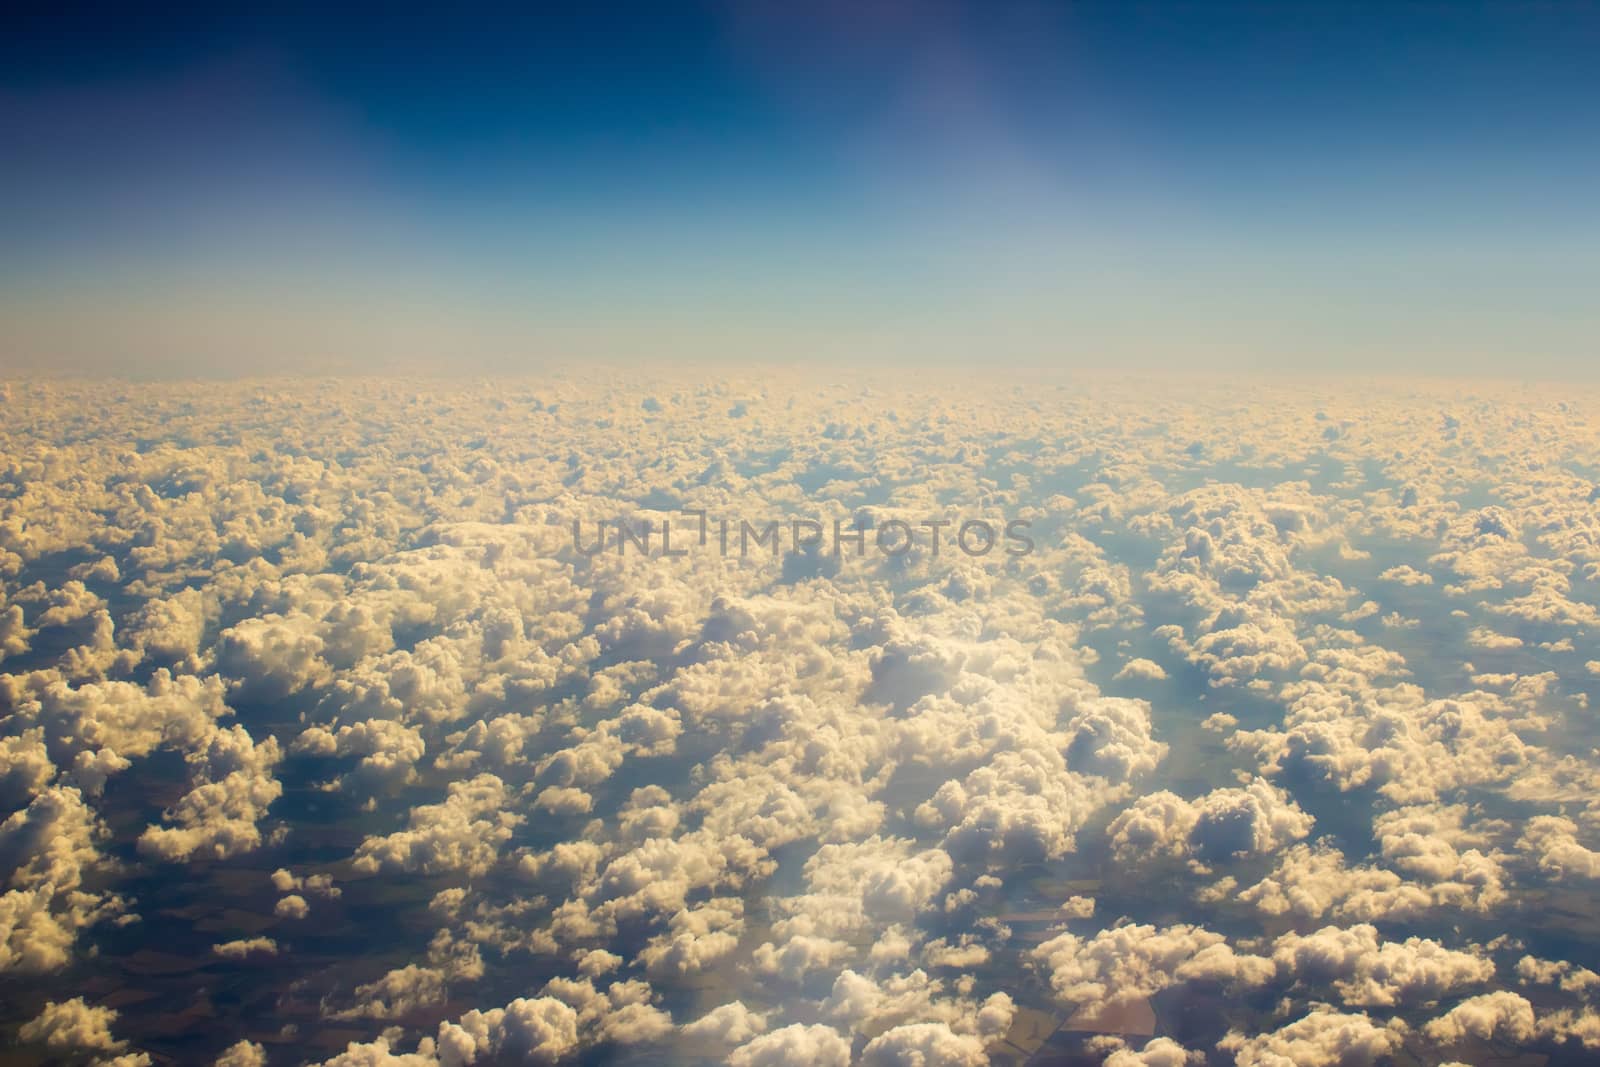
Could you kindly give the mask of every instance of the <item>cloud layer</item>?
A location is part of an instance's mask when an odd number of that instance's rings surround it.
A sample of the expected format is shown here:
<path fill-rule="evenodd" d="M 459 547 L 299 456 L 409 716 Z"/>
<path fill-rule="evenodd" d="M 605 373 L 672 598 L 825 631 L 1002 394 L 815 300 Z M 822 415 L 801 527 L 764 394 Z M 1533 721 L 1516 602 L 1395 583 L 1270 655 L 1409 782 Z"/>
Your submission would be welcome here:
<path fill-rule="evenodd" d="M 462 386 L 396 381 L 148 386 L 15 382 L 6 405 L 0 485 L 0 972 L 30 983 L 5 1022 L 40 1054 L 127 1063 L 203 1052 L 217 1063 L 470 1064 L 577 1061 L 984 1065 L 1052 1055 L 1108 1064 L 1472 1062 L 1509 1045 L 1574 1063 L 1600 1044 L 1600 949 L 1581 917 L 1600 876 L 1600 805 L 1590 712 L 1600 580 L 1595 397 L 1443 386 L 1204 385 L 831 382 L 778 375 L 746 382 L 551 380 Z M 919 529 L 910 551 L 719 547 L 721 520 Z M 1030 552 L 970 554 L 957 540 L 962 520 L 1026 523 Z M 672 523 L 679 556 L 625 541 L 588 553 L 597 522 Z"/>

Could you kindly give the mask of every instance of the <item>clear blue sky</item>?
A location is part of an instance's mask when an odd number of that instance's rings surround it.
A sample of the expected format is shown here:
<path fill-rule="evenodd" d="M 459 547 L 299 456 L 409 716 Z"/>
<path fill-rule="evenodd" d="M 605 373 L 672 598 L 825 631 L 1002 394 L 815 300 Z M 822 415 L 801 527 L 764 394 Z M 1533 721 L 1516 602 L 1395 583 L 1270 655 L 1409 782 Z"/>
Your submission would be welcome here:
<path fill-rule="evenodd" d="M 1593 5 L 1553 3 L 746 3 L 575 4 L 565 13 L 171 15 L 70 8 L 8 21 L 0 56 L 0 369 L 133 375 L 320 370 L 530 371 L 575 359 L 902 362 L 1178 368 L 1592 376 L 1600 327 L 1600 14 Z"/>

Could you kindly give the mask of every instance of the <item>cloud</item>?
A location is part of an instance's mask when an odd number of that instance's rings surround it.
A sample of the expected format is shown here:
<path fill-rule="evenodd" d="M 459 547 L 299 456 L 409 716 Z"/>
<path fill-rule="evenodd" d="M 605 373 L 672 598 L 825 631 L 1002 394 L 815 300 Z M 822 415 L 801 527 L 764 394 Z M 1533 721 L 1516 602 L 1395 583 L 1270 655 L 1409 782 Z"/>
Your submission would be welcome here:
<path fill-rule="evenodd" d="M 329 679 L 332 672 L 322 656 L 324 646 L 321 638 L 315 631 L 315 620 L 303 615 L 287 616 L 273 614 L 242 621 L 219 634 L 216 655 L 217 669 L 231 681 L 242 697 L 253 700 L 281 700 L 310 687 L 321 685 Z"/>
<path fill-rule="evenodd" d="M 1442 1045 L 1452 1045 L 1469 1040 L 1525 1042 L 1531 1039 L 1536 1031 L 1533 1007 L 1523 996 L 1507 991 L 1496 991 L 1465 1000 L 1441 1016 L 1430 1021 L 1422 1028 L 1427 1039 Z"/>
<path fill-rule="evenodd" d="M 1304 982 L 1332 983 L 1345 1004 L 1358 1007 L 1393 1006 L 1403 1001 L 1431 1003 L 1464 986 L 1488 982 L 1495 975 L 1494 963 L 1480 955 L 1447 949 L 1436 941 L 1411 936 L 1402 942 L 1380 940 L 1377 930 L 1367 923 L 1346 928 L 1326 927 L 1306 935 L 1287 933 L 1274 941 L 1272 957 L 1282 973 L 1292 974 Z"/>
<path fill-rule="evenodd" d="M 255 937 L 247 939 L 240 939 L 213 944 L 212 949 L 214 954 L 225 959 L 236 960 L 244 959 L 252 955 L 277 955 L 278 945 L 274 939 L 266 937 Z"/>
<path fill-rule="evenodd" d="M 1113 678 L 1117 680 L 1126 680 L 1130 679 L 1158 681 L 1167 679 L 1167 672 L 1158 664 L 1151 660 L 1142 658 L 1128 660 Z"/>
<path fill-rule="evenodd" d="M 1158 1037 L 1150 1040 L 1138 1051 L 1128 1048 L 1116 1048 L 1103 1060 L 1102 1067 L 1192 1067 L 1204 1063 L 1205 1057 L 1203 1052 L 1187 1050 L 1170 1038 Z"/>
<path fill-rule="evenodd" d="M 742 901 L 737 898 L 715 898 L 698 907 L 682 909 L 670 918 L 668 932 L 654 937 L 639 954 L 638 958 L 653 976 L 665 975 L 677 977 L 699 973 L 730 957 L 737 949 L 744 926 Z"/>
<path fill-rule="evenodd" d="M 115 1009 L 89 1006 L 81 996 L 60 1002 L 49 1002 L 37 1016 L 22 1025 L 18 1033 L 19 1040 L 27 1044 L 41 1044 L 53 1052 L 93 1051 L 118 1052 L 126 1047 L 126 1042 L 114 1039 L 109 1028 L 119 1015 Z"/>
<path fill-rule="evenodd" d="M 818 1067 L 847 1067 L 851 1060 L 850 1044 L 833 1029 L 819 1025 L 793 1024 L 756 1037 L 737 1048 L 726 1058 L 730 1067 L 797 1067 L 802 1064 Z"/>
<path fill-rule="evenodd" d="M 309 913 L 309 905 L 303 896 L 296 894 L 290 894 L 277 901 L 273 912 L 278 918 L 297 919 L 304 919 Z"/>
<path fill-rule="evenodd" d="M 1527 954 L 1516 963 L 1516 974 L 1520 984 L 1558 984 L 1563 991 L 1583 993 L 1600 987 L 1600 974 L 1581 966 L 1565 961 L 1544 961 Z"/>
<path fill-rule="evenodd" d="M 1379 1026 L 1364 1013 L 1346 1014 L 1323 1008 L 1275 1031 L 1249 1037 L 1232 1030 L 1216 1047 L 1232 1054 L 1238 1067 L 1362 1067 L 1382 1062 L 1399 1049 L 1404 1038 L 1404 1025 Z"/>
<path fill-rule="evenodd" d="M 1270 980 L 1276 972 L 1270 959 L 1234 953 L 1221 935 L 1183 924 L 1159 929 L 1151 925 L 1127 924 L 1100 931 L 1088 939 L 1064 932 L 1034 948 L 1031 955 L 1043 968 L 1055 999 L 1071 1007 L 1094 1012 L 1115 1004 L 1149 996 L 1190 979 L 1255 986 Z"/>
<path fill-rule="evenodd" d="M 38 727 L 57 764 L 69 764 L 79 752 L 99 753 L 108 750 L 126 758 L 144 757 L 162 746 L 186 751 L 209 739 L 217 719 L 228 714 L 221 679 L 179 675 L 160 668 L 143 685 L 117 680 L 87 683 L 75 688 L 50 671 L 26 676 L 0 675 L 0 685 L 22 728 Z"/>
<path fill-rule="evenodd" d="M 1581 844 L 1577 838 L 1578 826 L 1571 820 L 1560 816 L 1540 815 L 1529 820 L 1517 845 L 1536 865 L 1539 870 L 1555 880 L 1600 878 L 1600 853 Z"/>
<path fill-rule="evenodd" d="M 324 873 L 307 876 L 297 876 L 286 868 L 280 868 L 271 873 L 270 881 L 274 889 L 281 893 L 299 890 L 303 890 L 314 895 L 335 899 L 342 895 L 342 890 L 333 884 L 332 876 Z"/>
<path fill-rule="evenodd" d="M 1395 872 L 1368 866 L 1349 867 L 1342 851 L 1320 842 L 1314 846 L 1296 845 L 1283 853 L 1273 870 L 1259 881 L 1237 892 L 1238 899 L 1271 916 L 1290 915 L 1305 919 L 1317 919 L 1327 916 L 1348 920 L 1399 919 L 1419 913 L 1439 904 L 1430 888 L 1407 881 Z"/>
<path fill-rule="evenodd" d="M 40 973 L 58 970 L 68 964 L 78 932 L 121 912 L 125 905 L 118 895 L 88 889 L 85 878 L 109 867 L 96 843 L 108 835 L 106 829 L 75 788 L 56 786 L 44 790 L 0 824 L 0 867 L 9 871 L 8 889 L 0 899 L 0 971 Z"/>
<path fill-rule="evenodd" d="M 195 976 L 174 970 L 174 989 L 225 969 L 245 997 L 284 982 L 320 1012 L 277 1040 L 342 1051 L 330 1062 L 422 1065 L 685 1055 L 742 1062 L 982 1062 L 1045 994 L 1084 1025 L 1105 1025 L 1184 984 L 1278 1009 L 1194 1024 L 1182 1042 L 1246 1064 L 1375 1062 L 1400 1049 L 1472 1059 L 1474 1041 L 1600 1047 L 1582 934 L 1547 900 L 1592 881 L 1599 779 L 1582 728 L 1592 675 L 1583 643 L 1600 556 L 1579 397 L 1511 391 L 1486 404 L 1449 385 L 1385 391 L 1188 382 L 1181 389 L 883 382 L 618 380 L 550 376 L 536 383 L 31 384 L 6 431 L 14 468 L 0 510 L 0 771 L 0 963 L 56 998 L 160 936 L 142 879 L 168 882 L 205 939 Z M 974 560 L 948 546 L 892 559 L 721 558 L 713 549 L 682 559 L 572 549 L 571 518 L 673 518 L 674 542 L 701 548 L 678 504 L 727 515 L 871 519 L 976 512 L 1027 516 L 1036 551 L 1025 557 Z M 352 934 L 399 930 L 389 958 L 278 945 L 251 922 L 304 932 L 336 918 Z M 1157 1036 L 1084 1044 L 1114 1064 L 1195 1062 L 1199 1052 Z M 1531 905 L 1573 949 L 1550 961 L 1507 938 L 1476 944 L 1485 923 L 1516 936 Z M 145 1033 L 152 1005 L 127 1002 L 128 1033 Z"/>
<path fill-rule="evenodd" d="M 716 1008 L 681 1028 L 683 1035 L 691 1039 L 717 1042 L 732 1045 L 742 1044 L 765 1031 L 767 1026 L 765 1015 L 750 1011 L 742 1002 L 737 1000 Z"/>
<path fill-rule="evenodd" d="M 1379 580 L 1395 582 L 1403 586 L 1424 586 L 1434 584 L 1432 575 L 1414 568 L 1409 565 L 1398 565 L 1382 571 L 1378 576 Z"/>
<path fill-rule="evenodd" d="M 200 851 L 218 860 L 256 849 L 263 842 L 258 823 L 282 793 L 282 785 L 272 772 L 282 756 L 275 736 L 258 745 L 239 724 L 225 730 L 216 730 L 205 747 L 189 754 L 188 760 L 199 782 L 162 816 L 169 826 L 150 826 L 139 839 L 140 852 L 170 862 L 182 862 Z"/>
<path fill-rule="evenodd" d="M 860 1063 L 865 1067 L 892 1067 L 896 1065 L 917 1064 L 929 1067 L 981 1067 L 990 1061 L 981 1041 L 973 1035 L 956 1034 L 944 1023 L 931 1022 L 900 1025 L 888 1030 L 869 1041 L 861 1052 Z"/>
<path fill-rule="evenodd" d="M 441 1024 L 437 1041 L 439 1062 L 447 1067 L 478 1063 L 480 1057 L 491 1058 L 497 1057 L 531 1063 L 554 1063 L 578 1048 L 578 1013 L 570 1006 L 553 997 L 543 996 L 536 998 L 517 998 L 504 1007 L 488 1011 L 472 1010 L 456 1022 Z"/>
<path fill-rule="evenodd" d="M 361 756 L 355 770 L 340 783 L 362 783 L 368 788 L 387 788 L 408 783 L 417 777 L 416 765 L 427 749 L 419 730 L 390 720 L 368 720 L 331 730 L 317 725 L 303 731 L 290 748 L 292 752 L 328 757 Z"/>
<path fill-rule="evenodd" d="M 1191 856 L 1208 863 L 1273 853 L 1311 833 L 1315 821 L 1279 789 L 1259 778 L 1243 789 L 1218 789 L 1189 803 L 1166 791 L 1142 797 L 1107 827 L 1115 855 L 1124 862 L 1136 862 L 1152 855 Z"/>
<path fill-rule="evenodd" d="M 524 819 L 507 810 L 509 797 L 505 784 L 494 775 L 481 774 L 467 781 L 450 783 L 444 802 L 415 808 L 410 812 L 408 829 L 362 841 L 353 862 L 356 870 L 369 874 L 388 867 L 430 874 L 457 870 L 475 876 L 485 874 L 498 859 L 498 846 L 510 838 L 513 828 Z"/>
<path fill-rule="evenodd" d="M 214 1062 L 213 1067 L 266 1067 L 268 1059 L 264 1048 L 261 1044 L 242 1039 L 226 1049 Z"/>

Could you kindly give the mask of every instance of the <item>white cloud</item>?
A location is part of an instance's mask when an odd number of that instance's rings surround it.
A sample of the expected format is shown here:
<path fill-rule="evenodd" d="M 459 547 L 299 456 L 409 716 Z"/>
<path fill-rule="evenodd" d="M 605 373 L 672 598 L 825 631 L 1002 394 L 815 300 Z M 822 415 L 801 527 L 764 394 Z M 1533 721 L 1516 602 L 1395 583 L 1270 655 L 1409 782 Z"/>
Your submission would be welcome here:
<path fill-rule="evenodd" d="M 730 1067 L 846 1067 L 851 1061 L 850 1044 L 833 1029 L 818 1025 L 793 1024 L 757 1037 L 736 1048 L 726 1059 Z"/>
<path fill-rule="evenodd" d="M 1309 834 L 1315 822 L 1280 789 L 1259 778 L 1243 789 L 1218 789 L 1189 803 L 1166 791 L 1142 797 L 1131 808 L 1115 818 L 1107 830 L 1115 853 L 1122 862 L 1135 862 L 1152 855 L 1192 856 L 1208 863 L 1273 853 Z"/>
<path fill-rule="evenodd" d="M 1115 676 L 1115 680 L 1126 680 L 1130 679 L 1159 681 L 1168 678 L 1167 672 L 1158 664 L 1151 660 L 1143 658 L 1134 658 L 1125 663 Z"/>
<path fill-rule="evenodd" d="M 1521 1042 L 1529 1041 L 1535 1033 L 1535 1018 L 1532 1006 L 1523 996 L 1507 991 L 1496 991 L 1465 1000 L 1441 1016 L 1430 1021 L 1422 1029 L 1427 1038 L 1442 1045 L 1456 1044 L 1470 1039 Z"/>
<path fill-rule="evenodd" d="M 1364 1013 L 1346 1014 L 1323 1008 L 1274 1031 L 1249 1037 L 1233 1030 L 1218 1044 L 1218 1048 L 1233 1055 L 1238 1067 L 1364 1067 L 1384 1061 L 1401 1046 L 1404 1036 L 1404 1025 L 1381 1026 Z"/>
<path fill-rule="evenodd" d="M 139 840 L 140 852 L 166 861 L 181 862 L 200 852 L 221 860 L 259 847 L 262 839 L 258 823 L 282 793 L 282 786 L 273 771 L 281 756 L 275 736 L 257 745 L 241 725 L 216 730 L 205 747 L 189 754 L 188 761 L 200 781 L 163 815 L 169 826 L 149 826 Z"/>
<path fill-rule="evenodd" d="M 430 874 L 454 870 L 477 876 L 487 872 L 498 859 L 498 846 L 510 838 L 513 828 L 524 819 L 507 810 L 509 797 L 503 781 L 493 775 L 483 774 L 466 781 L 451 783 L 445 801 L 412 809 L 408 828 L 380 838 L 368 838 L 358 849 L 353 863 L 358 871 L 371 873 L 387 867 Z"/>
<path fill-rule="evenodd" d="M 733 1045 L 741 1044 L 764 1032 L 767 1027 L 765 1015 L 751 1011 L 740 1001 L 733 1001 L 712 1010 L 694 1021 L 683 1026 L 682 1033 L 692 1039 L 713 1041 Z"/>
<path fill-rule="evenodd" d="M 278 949 L 277 942 L 271 938 L 258 936 L 253 938 L 239 939 L 213 944 L 212 949 L 214 954 L 225 959 L 238 960 L 254 955 L 276 956 Z"/>
<path fill-rule="evenodd" d="M 1102 1067 L 1193 1067 L 1204 1063 L 1205 1057 L 1203 1052 L 1187 1050 L 1170 1038 L 1158 1037 L 1150 1040 L 1139 1050 L 1121 1047 L 1114 1050 L 1104 1059 Z"/>
<path fill-rule="evenodd" d="M 49 1002 L 37 1016 L 22 1025 L 18 1033 L 19 1040 L 28 1044 L 41 1044 L 53 1052 L 92 1051 L 117 1052 L 126 1047 L 126 1042 L 115 1039 L 109 1030 L 119 1013 L 113 1009 L 91 1006 L 81 996 L 60 1002 Z"/>
<path fill-rule="evenodd" d="M 1346 928 L 1326 927 L 1306 935 L 1287 933 L 1273 943 L 1273 958 L 1282 973 L 1292 974 L 1304 982 L 1331 983 L 1345 1004 L 1358 1007 L 1393 1006 L 1403 1001 L 1430 1003 L 1462 987 L 1491 981 L 1496 971 L 1492 962 L 1478 954 L 1449 950 L 1434 940 L 1412 937 L 1402 942 L 1381 940 L 1376 929 L 1367 923 Z"/>
<path fill-rule="evenodd" d="M 1599 872 L 1594 762 L 1583 730 L 1600 545 L 1579 396 L 1500 391 L 1490 405 L 1436 385 L 1366 391 L 1188 383 L 1182 390 L 884 383 L 865 397 L 853 383 L 753 382 L 303 383 L 27 387 L 26 420 L 7 423 L 11 485 L 0 508 L 0 836 L 9 879 L 0 902 L 0 965 L 55 984 L 67 963 L 90 981 L 139 938 L 131 915 L 120 882 L 139 871 L 173 882 L 213 948 L 200 972 L 252 984 L 272 941 L 248 921 L 337 918 L 352 931 L 435 929 L 430 947 L 381 961 L 283 948 L 270 979 L 316 995 L 323 1016 L 370 1028 L 332 1062 L 421 1065 L 679 1053 L 749 1062 L 979 1062 L 1034 1005 L 1018 970 L 1029 962 L 1082 1023 L 1189 982 L 1281 1000 L 1215 1053 L 1245 1064 L 1366 1063 L 1394 1053 L 1410 1019 L 1410 1046 L 1470 1059 L 1478 1039 L 1600 1046 L 1592 971 L 1471 933 L 1492 921 L 1514 935 L 1529 905 L 1587 961 L 1560 903 Z M 694 538 L 673 502 L 729 514 L 884 518 L 972 510 L 1029 516 L 1038 545 L 1030 557 L 978 561 L 955 552 L 832 562 L 576 555 L 569 520 L 647 514 Z M 1158 1037 L 1092 1044 L 1110 1063 L 1185 1065 L 1200 1054 Z M 506 1007 L 470 1006 L 525 973 L 562 976 Z M 95 411 L 95 435 L 54 441 L 43 426 L 64 411 Z M 222 1062 L 257 1063 L 264 1047 L 240 1042 Z M 674 1030 L 665 1003 L 703 1012 Z"/>
<path fill-rule="evenodd" d="M 268 1061 L 264 1046 L 246 1039 L 242 1039 L 230 1046 L 214 1061 L 213 1067 L 266 1067 Z"/>
<path fill-rule="evenodd" d="M 914 1064 L 920 1067 L 982 1067 L 990 1061 L 981 1041 L 974 1035 L 954 1033 L 946 1023 L 927 1022 L 901 1025 L 888 1030 L 869 1041 L 861 1052 L 860 1063 L 865 1067 L 901 1067 Z"/>
<path fill-rule="evenodd" d="M 1257 986 L 1271 979 L 1276 971 L 1271 961 L 1257 956 L 1234 953 L 1221 935 L 1183 924 L 1160 929 L 1151 925 L 1125 924 L 1101 931 L 1088 939 L 1064 932 L 1034 948 L 1032 956 L 1042 966 L 1056 999 L 1071 1007 L 1095 1011 L 1107 1005 L 1147 997 L 1189 979 Z"/>

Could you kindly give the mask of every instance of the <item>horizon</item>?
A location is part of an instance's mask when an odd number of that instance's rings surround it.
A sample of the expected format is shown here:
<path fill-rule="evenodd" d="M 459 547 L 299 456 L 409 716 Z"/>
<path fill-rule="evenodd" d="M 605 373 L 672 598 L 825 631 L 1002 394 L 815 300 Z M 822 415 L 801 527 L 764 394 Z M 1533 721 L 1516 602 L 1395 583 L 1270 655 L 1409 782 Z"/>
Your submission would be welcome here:
<path fill-rule="evenodd" d="M 617 4 L 483 16 L 120 13 L 80 9 L 24 17 L 0 46 L 0 129 L 14 161 L 0 179 L 0 371 L 232 375 L 266 362 L 290 369 L 516 371 L 554 361 L 843 360 L 1258 370 L 1294 365 L 1481 375 L 1512 364 L 1541 376 L 1592 377 L 1600 316 L 1588 294 L 1600 269 L 1600 146 L 1584 133 L 1600 94 L 1600 15 L 1592 5 L 1269 4 L 825 4 Z"/>

